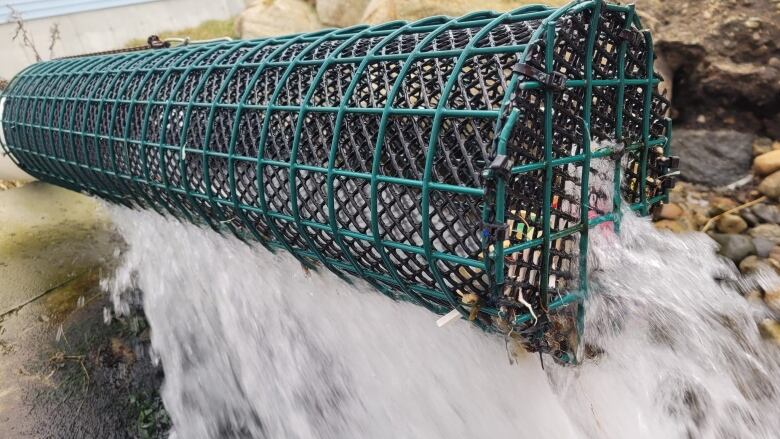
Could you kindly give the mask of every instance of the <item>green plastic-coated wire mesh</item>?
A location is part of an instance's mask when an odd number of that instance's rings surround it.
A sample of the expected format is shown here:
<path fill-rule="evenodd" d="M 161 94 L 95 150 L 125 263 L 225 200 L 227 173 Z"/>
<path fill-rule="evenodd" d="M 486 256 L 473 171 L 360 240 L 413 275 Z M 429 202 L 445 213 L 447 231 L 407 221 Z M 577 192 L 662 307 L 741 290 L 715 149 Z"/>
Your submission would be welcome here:
<path fill-rule="evenodd" d="M 642 214 L 664 199 L 670 180 L 668 101 L 658 94 L 651 35 L 642 29 L 632 6 L 619 6 L 596 1 L 578 1 L 557 10 L 533 5 L 503 14 L 481 12 L 454 19 L 440 17 L 257 40 L 214 43 L 55 60 L 34 64 L 15 77 L 3 97 L 2 125 L 6 149 L 23 169 L 42 180 L 134 207 L 150 208 L 292 253 L 307 266 L 322 265 L 340 274 L 361 277 L 392 298 L 409 300 L 442 314 L 456 310 L 482 327 L 518 337 L 528 349 L 550 353 L 562 361 L 573 361 L 582 319 L 589 228 L 608 221 L 619 225 L 621 197 Z M 615 164 L 614 182 L 605 189 L 588 181 L 597 157 Z M 597 148 L 590 140 L 612 140 L 611 146 Z"/>

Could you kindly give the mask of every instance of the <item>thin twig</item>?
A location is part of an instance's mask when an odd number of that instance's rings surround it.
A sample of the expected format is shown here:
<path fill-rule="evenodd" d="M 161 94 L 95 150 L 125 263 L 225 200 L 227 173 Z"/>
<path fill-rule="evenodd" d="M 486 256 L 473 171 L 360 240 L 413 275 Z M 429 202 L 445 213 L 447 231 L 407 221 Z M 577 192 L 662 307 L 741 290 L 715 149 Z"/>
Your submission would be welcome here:
<path fill-rule="evenodd" d="M 72 282 L 85 274 L 86 273 L 79 273 L 81 274 L 72 277 L 59 284 L 52 287 L 44 291 L 40 294 L 34 297 L 30 298 L 24 302 L 10 309 L 6 310 L 0 311 L 0 323 L 8 316 L 20 310 L 26 306 L 40 299 L 48 294 L 53 292 L 62 287 Z"/>
<path fill-rule="evenodd" d="M 50 28 L 49 39 L 49 48 L 48 46 L 49 54 L 49 58 L 52 59 L 54 58 L 54 47 L 57 41 L 61 40 L 61 36 L 58 23 L 53 23 Z"/>
<path fill-rule="evenodd" d="M 17 25 L 12 36 L 12 41 L 18 41 L 23 48 L 29 48 L 33 53 L 37 62 L 43 59 L 39 51 L 32 35 L 25 26 L 25 22 L 22 14 L 9 5 L 5 5 L 10 10 L 9 20 Z M 49 45 L 48 47 L 49 59 L 53 58 L 54 48 L 57 42 L 61 40 L 61 34 L 58 23 L 53 23 L 49 30 Z"/>
<path fill-rule="evenodd" d="M 734 208 L 728 210 L 708 220 L 700 231 L 705 232 L 718 220 L 725 215 L 733 213 L 763 202 L 767 200 L 767 196 L 764 195 L 756 199 L 738 206 Z"/>
<path fill-rule="evenodd" d="M 22 15 L 10 5 L 6 5 L 10 12 L 10 20 L 16 24 L 16 28 L 12 37 L 12 41 L 19 41 L 22 46 L 32 50 L 37 62 L 43 60 L 38 51 L 33 38 L 26 28 Z"/>

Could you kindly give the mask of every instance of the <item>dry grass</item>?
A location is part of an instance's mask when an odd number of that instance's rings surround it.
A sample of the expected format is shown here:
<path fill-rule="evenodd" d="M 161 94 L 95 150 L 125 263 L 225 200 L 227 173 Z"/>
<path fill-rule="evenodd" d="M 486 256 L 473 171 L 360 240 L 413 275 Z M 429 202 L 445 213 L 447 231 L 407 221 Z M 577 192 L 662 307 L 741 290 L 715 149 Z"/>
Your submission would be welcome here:
<path fill-rule="evenodd" d="M 167 30 L 155 33 L 162 39 L 173 37 L 190 37 L 191 40 L 203 40 L 224 37 L 238 38 L 239 37 L 235 30 L 234 22 L 235 18 L 230 18 L 223 20 L 208 20 L 194 27 L 176 30 Z M 126 43 L 124 47 L 129 47 L 142 46 L 146 44 L 146 38 L 134 39 Z"/>

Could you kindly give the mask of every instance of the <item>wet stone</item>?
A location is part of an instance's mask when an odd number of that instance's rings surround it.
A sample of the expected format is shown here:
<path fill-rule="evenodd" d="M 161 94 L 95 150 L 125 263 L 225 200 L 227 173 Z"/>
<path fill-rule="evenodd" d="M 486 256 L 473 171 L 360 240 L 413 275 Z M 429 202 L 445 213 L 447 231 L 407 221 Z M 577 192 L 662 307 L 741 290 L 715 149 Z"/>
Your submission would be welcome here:
<path fill-rule="evenodd" d="M 719 215 L 738 206 L 737 202 L 727 197 L 718 196 L 714 196 L 709 199 L 710 210 L 709 213 L 712 217 L 713 216 Z"/>
<path fill-rule="evenodd" d="M 759 304 L 763 303 L 762 292 L 756 289 L 754 289 L 749 291 L 744 294 L 744 298 L 749 302 L 753 304 Z"/>
<path fill-rule="evenodd" d="M 744 231 L 748 228 L 748 224 L 744 219 L 737 215 L 733 214 L 727 214 L 720 218 L 717 222 L 717 230 L 722 233 L 731 234 L 738 234 Z"/>
<path fill-rule="evenodd" d="M 682 178 L 688 181 L 713 186 L 724 186 L 740 179 L 749 173 L 753 157 L 752 146 L 755 135 L 728 130 L 702 130 L 680 129 L 675 131 L 675 149 L 681 158 L 680 162 Z"/>
<path fill-rule="evenodd" d="M 720 244 L 719 254 L 733 261 L 738 264 L 740 262 L 746 257 L 756 253 L 756 249 L 751 238 L 745 235 L 723 234 L 714 233 L 710 235 L 714 240 Z"/>
<path fill-rule="evenodd" d="M 739 264 L 739 268 L 740 272 L 744 274 L 748 274 L 756 272 L 763 269 L 770 269 L 771 267 L 764 261 L 755 255 L 750 255 L 743 259 Z"/>
<path fill-rule="evenodd" d="M 745 209 L 740 212 L 740 216 L 745 220 L 750 227 L 753 227 L 761 223 L 760 222 L 760 221 L 756 215 L 749 209 Z"/>
<path fill-rule="evenodd" d="M 760 237 L 756 238 L 753 238 L 753 243 L 756 249 L 756 253 L 759 257 L 764 258 L 770 257 L 770 255 L 775 247 L 775 243 L 771 240 Z"/>
<path fill-rule="evenodd" d="M 686 231 L 686 227 L 678 221 L 667 219 L 663 219 L 656 222 L 655 227 L 662 230 L 668 230 L 675 233 L 681 233 Z"/>
<path fill-rule="evenodd" d="M 764 302 L 768 308 L 778 315 L 780 315 L 780 289 L 774 289 L 776 290 L 765 291 L 763 297 Z"/>
<path fill-rule="evenodd" d="M 768 175 L 780 169 L 780 150 L 773 150 L 762 154 L 755 158 L 753 165 L 754 172 L 759 175 Z"/>
<path fill-rule="evenodd" d="M 774 199 L 780 198 L 780 171 L 773 173 L 767 177 L 759 184 L 758 188 L 759 192 L 768 197 Z"/>
<path fill-rule="evenodd" d="M 758 137 L 753 143 L 752 148 L 754 156 L 759 156 L 766 153 L 773 151 L 773 143 L 771 139 L 764 137 Z"/>
<path fill-rule="evenodd" d="M 776 344 L 780 345 L 780 322 L 772 319 L 765 319 L 759 323 L 759 329 L 761 334 L 765 339 L 770 340 Z"/>
<path fill-rule="evenodd" d="M 657 218 L 663 219 L 674 220 L 680 218 L 684 213 L 682 209 L 678 204 L 672 203 L 668 203 L 661 206 L 657 214 Z"/>
<path fill-rule="evenodd" d="M 780 223 L 780 208 L 776 205 L 760 204 L 751 207 L 750 210 L 761 222 L 775 224 Z"/>
<path fill-rule="evenodd" d="M 774 224 L 761 224 L 757 226 L 752 228 L 748 232 L 749 235 L 755 238 L 763 238 L 771 241 L 776 244 L 780 243 L 780 225 Z"/>
<path fill-rule="evenodd" d="M 777 261 L 780 262 L 780 246 L 775 245 L 769 254 L 769 258 Z"/>

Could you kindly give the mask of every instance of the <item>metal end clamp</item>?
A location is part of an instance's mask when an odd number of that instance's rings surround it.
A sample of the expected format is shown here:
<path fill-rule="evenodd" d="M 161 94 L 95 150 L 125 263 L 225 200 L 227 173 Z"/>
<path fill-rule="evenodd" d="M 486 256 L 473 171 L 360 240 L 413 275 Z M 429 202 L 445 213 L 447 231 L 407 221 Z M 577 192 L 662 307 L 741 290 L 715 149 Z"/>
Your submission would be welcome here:
<path fill-rule="evenodd" d="M 544 87 L 553 89 L 559 91 L 564 91 L 567 79 L 565 75 L 559 72 L 554 72 L 548 73 L 528 64 L 522 63 L 516 63 L 513 68 L 514 72 L 533 79 L 541 83 Z"/>

